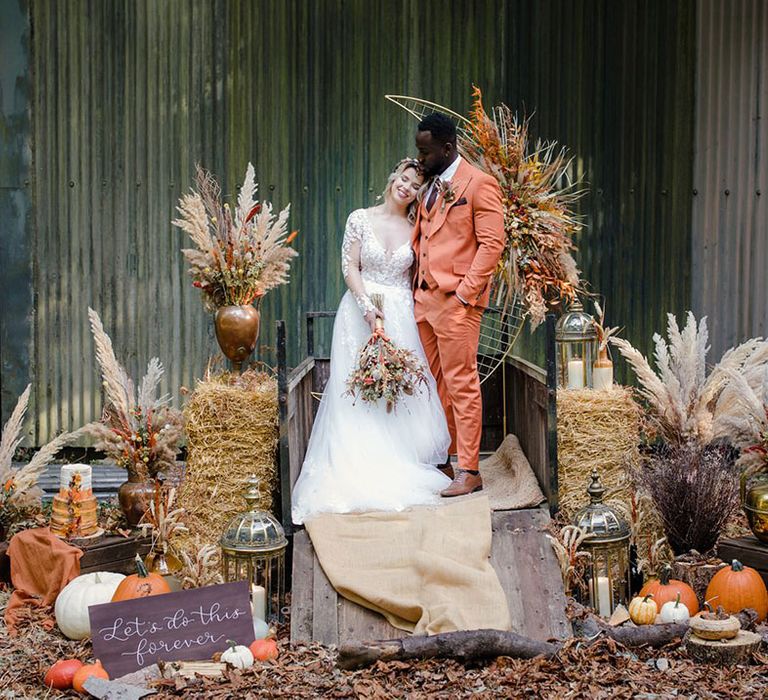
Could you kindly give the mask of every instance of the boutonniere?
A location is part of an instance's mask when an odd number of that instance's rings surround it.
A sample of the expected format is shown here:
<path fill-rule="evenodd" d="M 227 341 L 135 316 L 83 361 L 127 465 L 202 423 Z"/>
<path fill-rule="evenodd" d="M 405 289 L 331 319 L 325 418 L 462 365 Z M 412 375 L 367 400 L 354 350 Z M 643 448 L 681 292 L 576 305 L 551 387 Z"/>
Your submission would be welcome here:
<path fill-rule="evenodd" d="M 443 212 L 447 204 L 451 204 L 456 198 L 456 194 L 453 188 L 453 185 L 451 181 L 440 181 L 440 185 L 443 196 L 441 207 L 441 213 Z"/>

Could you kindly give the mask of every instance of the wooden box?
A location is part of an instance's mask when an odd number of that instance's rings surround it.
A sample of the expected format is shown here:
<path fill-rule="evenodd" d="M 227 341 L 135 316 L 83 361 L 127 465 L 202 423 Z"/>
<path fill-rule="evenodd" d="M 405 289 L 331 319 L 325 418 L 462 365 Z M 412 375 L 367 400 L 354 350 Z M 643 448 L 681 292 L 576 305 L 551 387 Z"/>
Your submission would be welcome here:
<path fill-rule="evenodd" d="M 759 572 L 768 587 L 768 545 L 761 543 L 752 535 L 734 539 L 727 539 L 720 542 L 718 546 L 718 556 L 723 560 L 728 563 L 735 559 Z"/>
<path fill-rule="evenodd" d="M 88 573 L 98 571 L 107 571 L 126 574 L 135 573 L 135 557 L 137 553 L 143 558 L 149 551 L 151 543 L 151 537 L 137 534 L 127 538 L 120 536 L 105 536 L 97 538 L 92 541 L 82 540 L 71 542 L 75 546 L 83 550 L 84 554 L 80 561 L 81 573 Z M 0 581 L 10 583 L 10 559 L 6 553 L 8 544 L 0 542 Z"/>

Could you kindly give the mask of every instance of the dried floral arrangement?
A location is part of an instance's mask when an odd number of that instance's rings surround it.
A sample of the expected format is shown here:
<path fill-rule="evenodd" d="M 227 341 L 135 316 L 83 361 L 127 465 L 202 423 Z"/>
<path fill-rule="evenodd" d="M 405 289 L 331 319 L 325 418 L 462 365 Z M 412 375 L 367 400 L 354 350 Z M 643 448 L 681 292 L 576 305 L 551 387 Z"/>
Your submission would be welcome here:
<path fill-rule="evenodd" d="M 484 109 L 481 90 L 474 86 L 474 102 L 469 121 L 459 133 L 458 148 L 468 161 L 496 178 L 501 188 L 504 211 L 504 224 L 507 241 L 494 278 L 496 303 L 510 309 L 516 295 L 522 298 L 533 329 L 543 321 L 549 306 L 574 299 L 579 286 L 579 272 L 572 255 L 575 248 L 573 237 L 582 227 L 573 209 L 574 202 L 584 193 L 569 177 L 568 172 L 571 161 L 565 148 L 559 148 L 554 141 L 529 143 L 529 119 L 521 119 L 506 105 L 500 104 L 489 113 Z"/>
<path fill-rule="evenodd" d="M 608 352 L 608 347 L 610 339 L 615 336 L 621 331 L 620 327 L 610 327 L 605 324 L 605 310 L 596 299 L 593 302 L 597 317 L 594 319 L 593 324 L 597 337 L 598 347 L 598 357 L 606 357 Z"/>
<path fill-rule="evenodd" d="M 587 573 L 591 560 L 591 555 L 586 551 L 579 548 L 587 537 L 586 533 L 580 528 L 574 525 L 565 525 L 565 526 L 546 535 L 552 546 L 558 561 L 560 569 L 566 596 L 585 596 L 587 592 Z"/>
<path fill-rule="evenodd" d="M 734 446 L 740 450 L 739 468 L 747 475 L 768 471 L 768 367 L 756 367 L 742 373 L 728 370 L 727 375 L 731 380 L 718 399 L 714 430 L 715 436 L 728 438 Z"/>
<path fill-rule="evenodd" d="M 188 528 L 183 524 L 184 508 L 173 508 L 177 489 L 156 484 L 153 496 L 139 526 L 145 532 L 149 531 L 152 539 L 151 546 L 153 551 L 167 552 L 175 535 L 188 532 Z"/>
<path fill-rule="evenodd" d="M 634 477 L 639 487 L 649 495 L 662 522 L 668 543 L 675 555 L 681 555 L 693 550 L 705 554 L 712 550 L 726 525 L 739 509 L 738 471 L 735 465 L 736 457 L 732 448 L 724 444 L 701 445 L 693 441 L 680 444 L 658 446 L 647 459 L 645 464 L 635 472 Z"/>
<path fill-rule="evenodd" d="M 171 222 L 188 234 L 196 248 L 181 250 L 188 263 L 194 286 L 201 290 L 205 307 L 211 312 L 224 305 L 248 305 L 260 299 L 271 289 L 288 282 L 290 261 L 299 254 L 290 245 L 297 235 L 296 230 L 288 234 L 287 224 L 290 208 L 289 204 L 275 217 L 270 202 L 258 202 L 254 199 L 257 190 L 254 167 L 249 162 L 234 214 L 227 203 L 222 203 L 221 188 L 211 173 L 197 165 L 196 190 L 181 197 L 177 210 L 181 217 Z"/>
<path fill-rule="evenodd" d="M 88 424 L 82 430 L 95 440 L 95 447 L 104 452 L 121 467 L 126 469 L 130 479 L 159 479 L 174 466 L 183 429 L 183 420 L 181 412 L 169 405 L 170 396 L 158 396 L 158 389 L 164 370 L 158 358 L 151 358 L 147 370 L 136 391 L 134 384 L 116 358 L 110 338 L 104 329 L 98 313 L 89 307 L 88 314 L 96 351 L 95 355 L 100 368 L 105 397 L 105 403 L 101 421 Z"/>
<path fill-rule="evenodd" d="M 19 518 L 27 515 L 26 510 L 30 507 L 38 505 L 42 492 L 37 486 L 38 479 L 47 466 L 61 449 L 80 437 L 81 431 L 77 431 L 61 434 L 40 449 L 26 465 L 14 470 L 12 463 L 13 457 L 23 438 L 21 436 L 23 421 L 28 407 L 31 385 L 28 385 L 18 400 L 14 409 L 4 427 L 0 439 L 0 527 L 5 528 Z"/>
<path fill-rule="evenodd" d="M 755 337 L 728 351 L 707 375 L 708 331 L 705 317 L 697 322 L 692 312 L 688 312 L 685 327 L 681 330 L 674 315 L 668 313 L 667 341 L 658 334 L 653 335 L 656 372 L 651 366 L 649 361 L 625 339 L 611 337 L 610 342 L 618 348 L 635 372 L 640 385 L 639 394 L 645 399 L 653 426 L 668 445 L 681 444 L 693 440 L 702 445 L 707 445 L 715 438 L 717 423 L 724 424 L 730 412 L 736 415 L 742 411 L 734 402 L 718 405 L 718 400 L 737 372 L 748 380 L 761 373 L 768 363 L 768 342 Z"/>
<path fill-rule="evenodd" d="M 183 589 L 198 588 L 223 583 L 224 581 L 221 571 L 221 556 L 219 547 L 212 544 L 202 544 L 199 540 L 195 540 L 186 549 L 181 552 L 183 567 L 181 573 Z"/>
<path fill-rule="evenodd" d="M 360 399 L 366 403 L 375 404 L 384 400 L 388 414 L 395 408 L 404 395 L 413 395 L 419 385 L 426 385 L 425 369 L 417 357 L 409 350 L 395 346 L 385 332 L 382 324 L 377 327 L 359 352 L 357 362 L 347 381 L 347 394 Z M 383 296 L 379 294 L 371 294 L 371 300 L 376 309 L 383 310 Z"/>

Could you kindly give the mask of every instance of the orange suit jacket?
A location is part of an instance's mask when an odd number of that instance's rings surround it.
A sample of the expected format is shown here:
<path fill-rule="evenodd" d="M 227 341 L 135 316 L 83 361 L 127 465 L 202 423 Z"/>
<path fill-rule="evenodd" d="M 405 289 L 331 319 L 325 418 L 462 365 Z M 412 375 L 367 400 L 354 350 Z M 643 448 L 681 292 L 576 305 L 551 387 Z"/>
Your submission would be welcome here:
<path fill-rule="evenodd" d="M 485 308 L 489 302 L 491 278 L 505 245 L 501 191 L 495 179 L 462 159 L 451 184 L 454 195 L 452 202 L 444 202 L 444 192 L 437 198 L 429 217 L 422 204 L 419 208 L 412 236 L 412 244 L 416 258 L 414 286 L 419 278 L 419 265 L 425 265 L 440 290 L 446 293 L 455 292 L 470 305 Z"/>

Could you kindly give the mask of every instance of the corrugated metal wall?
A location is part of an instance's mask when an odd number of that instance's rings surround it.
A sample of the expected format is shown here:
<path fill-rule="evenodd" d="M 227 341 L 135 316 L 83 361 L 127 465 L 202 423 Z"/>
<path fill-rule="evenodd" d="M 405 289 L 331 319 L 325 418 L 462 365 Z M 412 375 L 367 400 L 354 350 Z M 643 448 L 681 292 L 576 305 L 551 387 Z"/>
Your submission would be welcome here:
<path fill-rule="evenodd" d="M 262 192 L 280 206 L 293 201 L 292 225 L 301 229 L 293 284 L 267 299 L 263 340 L 271 345 L 274 319 L 288 317 L 293 355 L 298 356 L 299 315 L 305 310 L 335 308 L 343 288 L 337 259 L 344 219 L 351 209 L 373 203 L 391 164 L 412 149 L 413 121 L 382 99 L 388 91 L 423 96 L 465 112 L 472 82 L 483 87 L 488 104 L 501 100 L 534 113 L 534 133 L 569 144 L 592 191 L 582 204 L 589 225 L 580 243 L 584 275 L 607 297 L 611 322 L 625 325 L 630 339 L 644 345 L 665 311 L 685 309 L 691 292 L 686 260 L 690 246 L 690 168 L 694 35 L 693 2 L 582 0 L 499 2 L 492 0 L 229 0 L 69 0 L 32 0 L 34 90 L 35 220 L 32 230 L 35 298 L 34 331 L 30 343 L 36 391 L 36 440 L 94 417 L 100 402 L 85 313 L 88 303 L 100 310 L 118 351 L 134 374 L 155 354 L 168 366 L 167 391 L 191 386 L 215 348 L 210 323 L 186 277 L 180 251 L 182 236 L 169 225 L 177 197 L 191 184 L 195 160 L 224 175 L 224 191 L 233 195 L 248 158 L 254 160 Z"/>
<path fill-rule="evenodd" d="M 696 112 L 692 251 L 693 305 L 698 314 L 706 314 L 709 318 L 713 361 L 717 360 L 726 349 L 750 337 L 768 335 L 768 73 L 768 4 L 763 0 L 700 0 L 698 8 L 697 37 Z"/>

